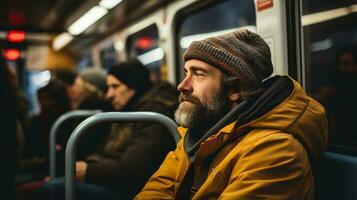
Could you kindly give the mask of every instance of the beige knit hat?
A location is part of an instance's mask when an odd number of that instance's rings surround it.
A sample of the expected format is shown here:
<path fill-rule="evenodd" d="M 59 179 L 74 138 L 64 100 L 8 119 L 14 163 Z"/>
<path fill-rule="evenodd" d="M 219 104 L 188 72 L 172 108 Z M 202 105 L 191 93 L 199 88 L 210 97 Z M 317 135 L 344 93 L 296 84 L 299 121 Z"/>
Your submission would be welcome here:
<path fill-rule="evenodd" d="M 197 59 L 210 64 L 222 70 L 230 76 L 237 77 L 242 91 L 248 93 L 255 91 L 261 87 L 262 80 L 270 76 L 273 71 L 273 66 L 271 60 L 271 55 L 269 47 L 265 41 L 258 35 L 245 29 L 213 37 L 207 38 L 203 40 L 192 42 L 184 54 L 183 57 L 185 62 L 191 59 Z"/>

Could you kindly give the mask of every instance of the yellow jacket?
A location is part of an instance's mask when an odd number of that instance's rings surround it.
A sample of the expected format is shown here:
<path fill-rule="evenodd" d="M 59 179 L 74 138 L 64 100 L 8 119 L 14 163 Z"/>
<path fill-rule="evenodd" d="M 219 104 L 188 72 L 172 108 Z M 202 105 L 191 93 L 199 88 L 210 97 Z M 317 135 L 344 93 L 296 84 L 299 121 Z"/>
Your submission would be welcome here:
<path fill-rule="evenodd" d="M 299 84 L 290 78 L 285 77 L 291 86 L 291 91 L 280 103 L 261 116 L 247 123 L 240 125 L 235 122 L 229 124 L 203 142 L 201 143 L 195 163 L 195 170 L 199 170 L 203 159 L 212 153 L 218 151 L 209 168 L 208 176 L 192 199 L 224 199 L 231 200 L 266 199 L 270 200 L 277 199 L 314 199 L 314 185 L 312 172 L 307 151 L 314 157 L 321 155 L 327 142 L 327 122 L 325 112 L 322 106 L 314 100 L 306 95 Z M 178 144 L 176 150 L 169 153 L 159 169 L 150 179 L 135 199 L 174 199 L 180 185 L 190 164 L 184 149 L 183 138 Z M 239 137 L 240 133 L 246 128 L 250 128 L 250 132 Z M 186 129 L 179 128 L 180 133 L 185 137 Z M 234 137 L 233 142 L 227 142 Z"/>

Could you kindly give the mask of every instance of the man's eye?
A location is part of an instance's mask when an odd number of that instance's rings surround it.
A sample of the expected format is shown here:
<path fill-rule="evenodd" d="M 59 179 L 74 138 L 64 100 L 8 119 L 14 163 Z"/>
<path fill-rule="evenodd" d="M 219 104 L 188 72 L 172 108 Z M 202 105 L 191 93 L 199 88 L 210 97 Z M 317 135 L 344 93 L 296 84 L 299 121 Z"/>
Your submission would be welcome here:
<path fill-rule="evenodd" d="M 203 72 L 199 71 L 194 71 L 194 75 L 199 76 L 204 76 L 205 74 Z"/>

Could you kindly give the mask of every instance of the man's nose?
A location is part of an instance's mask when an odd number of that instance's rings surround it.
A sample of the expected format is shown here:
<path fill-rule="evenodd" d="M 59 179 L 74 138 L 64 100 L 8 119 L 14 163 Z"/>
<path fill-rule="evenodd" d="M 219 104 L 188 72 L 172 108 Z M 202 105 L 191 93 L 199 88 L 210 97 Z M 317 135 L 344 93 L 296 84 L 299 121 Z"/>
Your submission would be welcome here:
<path fill-rule="evenodd" d="M 177 88 L 179 92 L 185 92 L 192 93 L 193 91 L 193 89 L 191 81 L 191 76 L 186 76 L 181 82 L 178 86 Z"/>
<path fill-rule="evenodd" d="M 113 97 L 113 93 L 111 89 L 109 88 L 106 94 L 106 98 L 109 100 L 111 100 Z"/>

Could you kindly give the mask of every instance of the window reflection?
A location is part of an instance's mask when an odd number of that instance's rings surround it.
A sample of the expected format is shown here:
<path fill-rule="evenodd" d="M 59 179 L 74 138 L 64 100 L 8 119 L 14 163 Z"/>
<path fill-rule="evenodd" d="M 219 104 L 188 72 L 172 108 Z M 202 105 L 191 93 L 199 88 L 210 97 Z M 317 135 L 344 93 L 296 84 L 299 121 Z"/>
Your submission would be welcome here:
<path fill-rule="evenodd" d="M 316 0 L 304 0 L 302 23 L 304 27 L 305 52 L 306 90 L 317 100 L 324 105 L 328 115 L 329 125 L 329 136 L 330 144 L 343 144 L 344 146 L 357 147 L 357 132 L 354 127 L 354 123 L 356 123 L 357 109 L 357 64 L 356 60 L 357 46 L 357 24 L 355 23 L 357 18 L 357 9 L 354 10 L 357 4 L 356 0 L 341 1 L 337 0 L 330 0 L 326 1 Z"/>
<path fill-rule="evenodd" d="M 197 10 L 179 19 L 178 28 L 178 32 L 176 44 L 178 48 L 178 65 L 180 69 L 177 70 L 178 74 L 178 80 L 183 80 L 183 64 L 182 55 L 192 41 L 199 40 L 209 37 L 225 33 L 226 32 L 231 32 L 242 27 L 250 29 L 252 31 L 256 32 L 256 19 L 254 1 L 248 0 L 228 0 L 224 1 L 221 1 L 217 4 L 212 5 Z"/>
<path fill-rule="evenodd" d="M 166 66 L 162 62 L 164 57 L 164 53 L 163 49 L 159 45 L 159 37 L 158 30 L 156 25 L 152 25 L 130 36 L 129 37 L 127 43 L 127 47 L 129 58 L 135 57 L 140 60 L 143 64 L 149 68 L 150 72 L 150 77 L 151 81 L 156 82 L 160 80 L 166 80 Z"/>
<path fill-rule="evenodd" d="M 116 51 L 114 45 L 112 45 L 108 47 L 101 50 L 100 53 L 100 59 L 102 67 L 107 70 L 108 69 L 113 66 L 119 62 L 118 56 Z"/>

